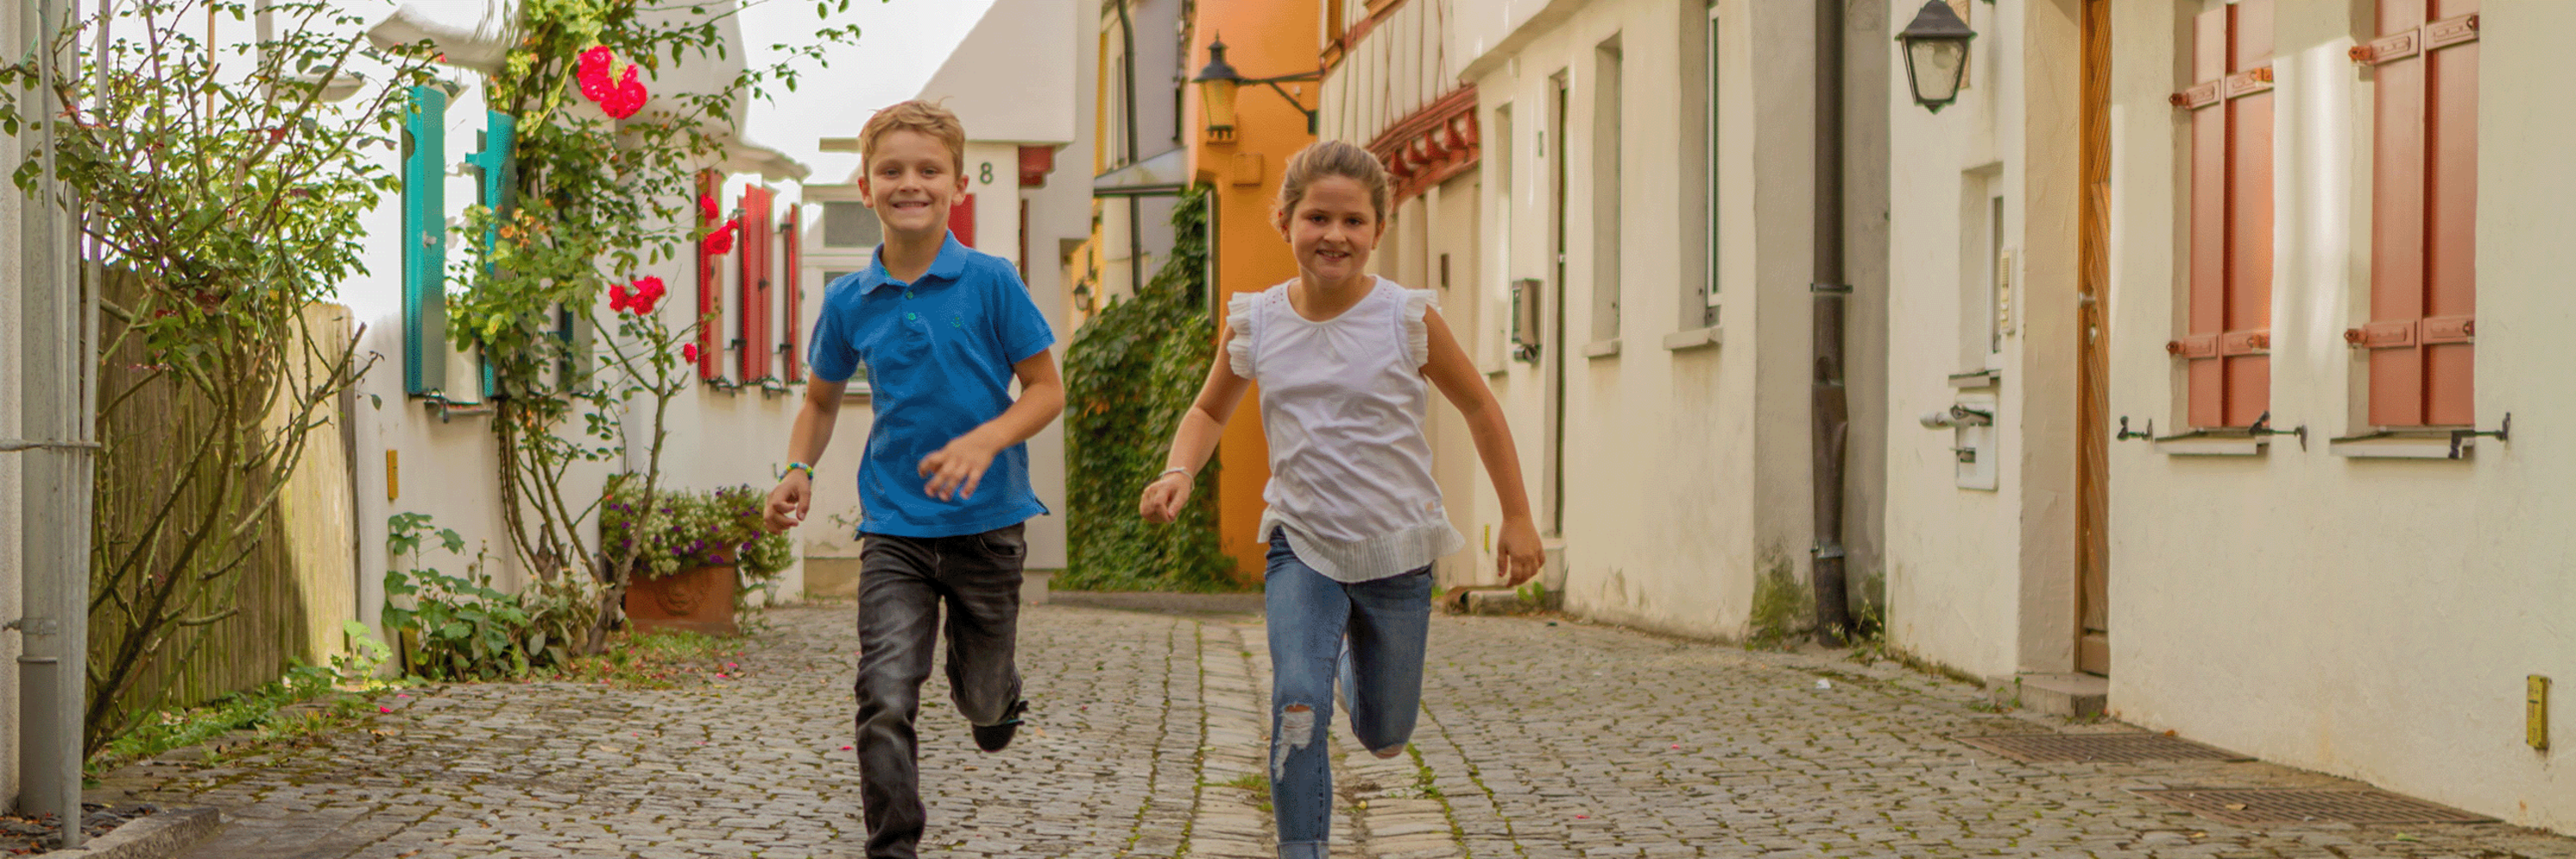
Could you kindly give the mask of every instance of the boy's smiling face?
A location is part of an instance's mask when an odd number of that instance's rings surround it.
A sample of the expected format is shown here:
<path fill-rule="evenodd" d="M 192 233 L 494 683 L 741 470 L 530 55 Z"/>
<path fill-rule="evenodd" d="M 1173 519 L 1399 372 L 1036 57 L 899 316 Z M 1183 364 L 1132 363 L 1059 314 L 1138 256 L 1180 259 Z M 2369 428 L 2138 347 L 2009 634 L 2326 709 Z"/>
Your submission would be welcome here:
<path fill-rule="evenodd" d="M 868 169 L 858 183 L 868 205 L 876 211 L 889 237 L 922 238 L 944 235 L 953 202 L 967 191 L 967 176 L 959 169 L 951 150 L 934 136 L 906 128 L 885 132 L 868 155 Z"/>

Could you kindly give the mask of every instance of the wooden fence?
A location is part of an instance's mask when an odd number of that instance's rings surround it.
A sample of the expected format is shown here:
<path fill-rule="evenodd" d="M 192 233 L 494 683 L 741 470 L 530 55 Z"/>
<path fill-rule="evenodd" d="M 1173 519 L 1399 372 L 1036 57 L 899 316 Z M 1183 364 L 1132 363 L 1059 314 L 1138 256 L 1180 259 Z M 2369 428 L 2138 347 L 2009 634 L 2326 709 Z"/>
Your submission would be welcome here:
<path fill-rule="evenodd" d="M 238 609 L 232 617 L 177 634 L 138 665 L 138 680 L 124 700 L 136 704 L 191 705 L 274 681 L 294 662 L 319 663 L 344 650 L 341 622 L 355 617 L 355 515 L 346 402 L 334 399 L 313 416 L 328 423 L 314 429 L 277 505 L 248 535 L 256 542 L 242 568 L 205 586 L 179 590 L 195 618 Z M 144 591 L 139 580 L 113 588 L 108 565 L 138 543 L 157 549 L 143 568 L 150 576 L 187 575 L 169 561 L 189 539 L 216 522 L 230 523 L 216 508 L 239 506 L 242 495 L 266 488 L 247 485 L 230 500 L 216 497 L 206 482 L 184 480 L 198 447 L 191 436 L 220 418 L 217 407 L 199 393 L 166 377 L 148 382 L 102 414 L 101 436 L 109 445 L 99 462 L 90 650 L 93 676 L 127 638 L 117 598 L 134 599 Z M 151 371 L 141 343 L 130 343 L 101 364 L 102 401 L 125 392 Z M 355 337 L 346 308 L 317 304 L 303 318 L 323 354 L 336 354 Z M 291 418 L 283 397 L 269 406 L 263 424 L 274 427 Z M 140 290 L 128 277 L 111 277 L 108 293 L 129 299 Z M 149 534 L 143 528 L 166 503 L 171 524 Z M 311 360 L 290 363 L 290 377 L 316 371 Z"/>

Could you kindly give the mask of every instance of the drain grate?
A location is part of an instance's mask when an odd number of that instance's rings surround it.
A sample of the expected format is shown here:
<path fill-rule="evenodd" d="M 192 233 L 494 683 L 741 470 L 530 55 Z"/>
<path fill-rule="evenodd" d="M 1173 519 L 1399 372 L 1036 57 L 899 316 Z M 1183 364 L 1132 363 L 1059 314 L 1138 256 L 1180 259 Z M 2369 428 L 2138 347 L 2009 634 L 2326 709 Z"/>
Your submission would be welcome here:
<path fill-rule="evenodd" d="M 2127 762 L 2161 760 L 2192 760 L 2245 761 L 2253 758 L 2161 734 L 2139 733 L 2107 733 L 2103 734 L 2042 734 L 1960 737 L 1960 741 L 2026 763 L 2061 762 Z"/>
<path fill-rule="evenodd" d="M 2394 824 L 2431 823 L 2486 823 L 2496 819 L 2376 790 L 2191 788 L 2135 788 L 2132 792 L 2220 821 L 2242 824 L 2311 823 Z"/>

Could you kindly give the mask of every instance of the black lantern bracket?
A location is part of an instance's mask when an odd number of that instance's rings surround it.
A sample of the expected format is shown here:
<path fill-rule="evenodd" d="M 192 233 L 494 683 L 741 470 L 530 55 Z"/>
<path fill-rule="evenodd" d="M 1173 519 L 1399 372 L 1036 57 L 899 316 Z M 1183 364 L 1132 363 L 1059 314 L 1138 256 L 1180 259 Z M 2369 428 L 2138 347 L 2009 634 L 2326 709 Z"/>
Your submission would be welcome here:
<path fill-rule="evenodd" d="M 1189 82 L 1202 85 L 1215 84 L 1238 87 L 1245 84 L 1266 84 L 1306 118 L 1308 135 L 1317 134 L 1319 111 L 1307 108 L 1303 102 L 1280 84 L 1288 82 L 1319 82 L 1322 76 L 1321 70 L 1269 77 L 1245 78 L 1225 59 L 1226 46 L 1219 34 L 1209 46 L 1210 61 Z M 1224 135 L 1210 135 L 1222 139 L 1231 137 L 1232 125 L 1222 126 Z M 1218 127 L 1212 126 L 1210 130 L 1214 132 Z"/>

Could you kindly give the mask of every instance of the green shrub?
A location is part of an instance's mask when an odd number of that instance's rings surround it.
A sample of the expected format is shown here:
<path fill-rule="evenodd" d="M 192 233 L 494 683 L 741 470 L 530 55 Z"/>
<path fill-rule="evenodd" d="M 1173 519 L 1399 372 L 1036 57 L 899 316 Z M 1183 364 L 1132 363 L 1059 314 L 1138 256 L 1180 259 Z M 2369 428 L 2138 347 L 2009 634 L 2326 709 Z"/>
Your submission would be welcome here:
<path fill-rule="evenodd" d="M 478 552 L 459 576 L 419 565 L 430 540 L 447 553 L 462 558 L 465 541 L 452 529 L 432 529 L 429 515 L 406 513 L 391 517 L 387 547 L 399 557 L 409 557 L 412 567 L 388 569 L 383 626 L 397 641 L 396 654 L 403 672 L 434 680 L 489 680 L 521 677 L 535 668 L 564 663 L 597 616 L 596 588 L 581 576 L 565 575 L 540 579 L 515 595 L 492 588 L 484 553 Z M 397 605 L 397 597 L 407 597 L 408 606 Z"/>
<path fill-rule="evenodd" d="M 1162 472 L 1170 440 L 1204 379 L 1214 355 L 1215 329 L 1206 309 L 1207 198 L 1201 189 L 1184 195 L 1172 218 L 1177 234 L 1173 252 L 1143 291 L 1096 314 L 1076 335 L 1066 354 L 1069 568 L 1051 586 L 1071 590 L 1213 591 L 1234 589 L 1227 572 L 1234 566 L 1216 534 L 1215 462 L 1198 474 L 1193 496 L 1173 525 L 1146 523 L 1136 511 L 1142 489 Z"/>

